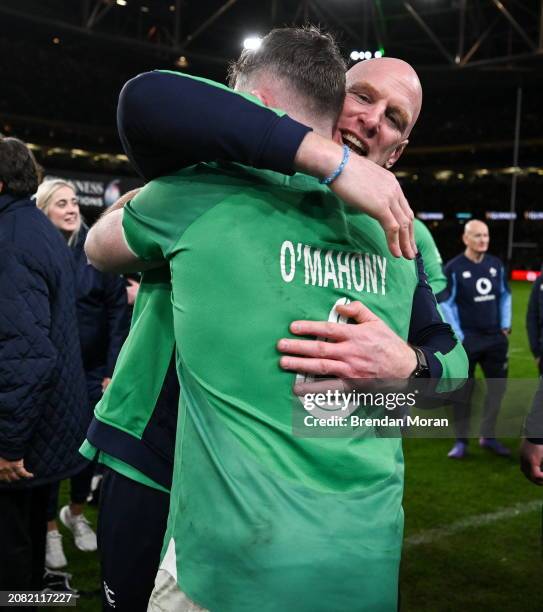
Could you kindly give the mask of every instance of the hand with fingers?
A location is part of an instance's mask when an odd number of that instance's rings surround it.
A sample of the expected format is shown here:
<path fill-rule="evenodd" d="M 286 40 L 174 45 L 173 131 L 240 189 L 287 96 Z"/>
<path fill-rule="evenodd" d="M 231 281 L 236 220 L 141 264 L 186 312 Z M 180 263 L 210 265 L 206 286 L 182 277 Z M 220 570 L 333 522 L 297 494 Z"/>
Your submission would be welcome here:
<path fill-rule="evenodd" d="M 417 367 L 417 358 L 414 350 L 369 309 L 358 301 L 335 307 L 339 315 L 355 320 L 355 325 L 328 322 L 306 321 L 294 321 L 289 328 L 292 333 L 301 336 L 314 336 L 320 339 L 308 340 L 282 338 L 277 345 L 279 351 L 284 354 L 280 359 L 280 366 L 286 370 L 314 375 L 337 377 L 341 379 L 357 379 L 362 378 L 391 379 L 408 378 Z"/>
<path fill-rule="evenodd" d="M 127 281 L 127 288 L 126 286 L 128 306 L 134 305 L 140 285 L 138 281 L 128 278 Z"/>
<path fill-rule="evenodd" d="M 365 157 L 351 154 L 340 175 L 330 184 L 330 189 L 347 204 L 377 220 L 385 232 L 390 251 L 396 257 L 405 257 L 412 260 L 416 255 L 418 249 L 415 245 L 413 223 L 414 215 L 394 174 Z M 295 159 L 296 170 L 318 177 L 329 176 L 340 164 L 342 157 L 342 148 L 337 144 L 311 131 L 306 135 L 297 152 Z"/>
<path fill-rule="evenodd" d="M 33 478 L 33 474 L 28 472 L 25 468 L 23 459 L 15 460 L 11 461 L 0 457 L 0 482 L 15 482 L 24 479 Z"/>
<path fill-rule="evenodd" d="M 526 478 L 535 484 L 539 485 L 543 485 L 543 472 L 542 468 L 543 462 L 543 444 L 535 444 L 526 439 L 524 439 L 521 445 L 520 452 L 520 467 Z"/>
<path fill-rule="evenodd" d="M 380 224 L 385 232 L 390 251 L 394 256 L 412 259 L 416 256 L 417 248 L 415 244 L 413 223 L 414 219 L 414 214 L 410 207 L 396 178 L 392 172 L 378 165 L 366 158 L 354 155 L 349 161 L 340 176 L 329 187 L 346 203 L 376 219 Z"/>

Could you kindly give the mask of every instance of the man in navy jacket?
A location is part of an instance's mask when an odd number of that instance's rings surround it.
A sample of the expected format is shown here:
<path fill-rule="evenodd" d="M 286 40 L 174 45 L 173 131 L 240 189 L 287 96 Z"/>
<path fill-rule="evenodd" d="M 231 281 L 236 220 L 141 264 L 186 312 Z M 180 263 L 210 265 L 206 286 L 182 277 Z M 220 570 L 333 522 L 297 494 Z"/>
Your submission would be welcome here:
<path fill-rule="evenodd" d="M 533 285 L 529 300 L 526 319 L 527 332 L 531 351 L 536 361 L 540 374 L 543 375 L 543 364 L 541 358 L 543 354 L 543 268 L 542 273 L 536 280 Z"/>
<path fill-rule="evenodd" d="M 448 262 L 444 269 L 447 280 L 447 288 L 440 294 L 441 308 L 445 317 L 452 327 L 458 339 L 463 342 L 469 361 L 469 378 L 473 381 L 475 369 L 479 363 L 486 378 L 494 380 L 488 386 L 484 404 L 479 443 L 481 447 L 504 457 L 510 456 L 510 450 L 495 438 L 495 428 L 502 400 L 505 394 L 508 369 L 508 336 L 511 330 L 512 310 L 512 301 L 505 268 L 500 259 L 488 253 L 489 233 L 487 225 L 481 221 L 473 219 L 466 223 L 462 238 L 466 248 L 462 253 Z M 447 457 L 454 459 L 463 459 L 468 451 L 468 440 L 472 384 L 464 388 L 463 398 L 455 404 L 455 424 L 457 440 Z"/>
<path fill-rule="evenodd" d="M 46 510 L 50 483 L 69 477 L 84 468 L 84 461 L 77 451 L 84 436 L 83 415 L 87 408 L 86 388 L 82 365 L 75 307 L 74 260 L 62 236 L 30 199 L 38 185 L 38 167 L 29 149 L 18 139 L 0 137 L 0 517 L 0 590 L 41 590 L 44 569 Z"/>
<path fill-rule="evenodd" d="M 526 477 L 536 484 L 543 485 L 543 429 L 543 300 L 543 267 L 542 273 L 534 283 L 529 300 L 526 319 L 526 323 L 530 348 L 536 361 L 541 379 L 539 387 L 533 399 L 531 410 L 526 423 L 525 438 L 522 443 L 520 460 L 521 468 Z"/>

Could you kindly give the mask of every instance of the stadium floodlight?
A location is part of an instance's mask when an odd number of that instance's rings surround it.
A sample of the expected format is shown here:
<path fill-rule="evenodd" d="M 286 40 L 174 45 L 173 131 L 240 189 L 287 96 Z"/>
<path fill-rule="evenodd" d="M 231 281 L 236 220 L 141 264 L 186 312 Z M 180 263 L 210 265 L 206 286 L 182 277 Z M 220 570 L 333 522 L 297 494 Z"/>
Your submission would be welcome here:
<path fill-rule="evenodd" d="M 179 68 L 183 69 L 188 68 L 189 64 L 189 62 L 186 56 L 181 56 L 175 61 L 175 65 Z"/>
<path fill-rule="evenodd" d="M 379 58 L 384 57 L 384 50 L 385 49 L 381 48 L 373 53 L 369 50 L 363 51 L 353 50 L 350 54 L 350 58 L 352 61 L 367 60 L 371 59 L 372 57 Z"/>
<path fill-rule="evenodd" d="M 434 177 L 436 180 L 443 181 L 449 180 L 453 175 L 454 174 L 452 170 L 442 170 L 438 171 L 434 171 Z"/>
<path fill-rule="evenodd" d="M 259 48 L 262 42 L 262 41 L 261 37 L 257 36 L 252 36 L 245 38 L 243 42 L 243 47 L 246 49 L 251 50 L 255 50 Z"/>
<path fill-rule="evenodd" d="M 116 4 L 120 6 L 126 6 L 127 4 L 127 0 L 116 0 Z"/>

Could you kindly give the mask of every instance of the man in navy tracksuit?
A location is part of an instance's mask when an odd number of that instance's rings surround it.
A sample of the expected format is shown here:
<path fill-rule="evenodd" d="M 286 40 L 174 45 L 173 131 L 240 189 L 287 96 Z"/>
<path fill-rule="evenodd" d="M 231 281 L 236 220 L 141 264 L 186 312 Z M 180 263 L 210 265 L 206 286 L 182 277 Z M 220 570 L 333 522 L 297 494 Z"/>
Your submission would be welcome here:
<path fill-rule="evenodd" d="M 542 273 L 534 283 L 532 289 L 529 300 L 526 321 L 529 342 L 532 353 L 536 361 L 541 379 L 539 387 L 534 397 L 530 413 L 526 422 L 526 438 L 523 442 L 521 448 L 521 468 L 527 478 L 536 484 L 543 485 L 543 473 L 542 469 L 543 455 L 543 410 L 543 284 L 543 268 Z"/>
<path fill-rule="evenodd" d="M 543 362 L 542 358 L 543 352 L 543 272 L 534 283 L 532 289 L 529 300 L 526 321 L 528 335 L 530 348 L 535 359 L 540 373 L 543 377 Z"/>
<path fill-rule="evenodd" d="M 481 221 L 473 220 L 466 223 L 463 238 L 466 250 L 446 264 L 445 271 L 448 283 L 445 298 L 440 304 L 444 315 L 463 344 L 469 359 L 469 377 L 473 378 L 476 365 L 479 363 L 486 378 L 498 379 L 488 386 L 480 432 L 480 446 L 503 456 L 510 456 L 510 451 L 494 437 L 495 425 L 505 390 L 508 367 L 508 337 L 511 326 L 511 294 L 507 284 L 505 269 L 500 259 L 487 253 L 489 242 L 488 227 Z M 467 454 L 470 406 L 468 400 L 455 405 L 455 420 L 457 441 L 447 456 L 461 460 Z"/>

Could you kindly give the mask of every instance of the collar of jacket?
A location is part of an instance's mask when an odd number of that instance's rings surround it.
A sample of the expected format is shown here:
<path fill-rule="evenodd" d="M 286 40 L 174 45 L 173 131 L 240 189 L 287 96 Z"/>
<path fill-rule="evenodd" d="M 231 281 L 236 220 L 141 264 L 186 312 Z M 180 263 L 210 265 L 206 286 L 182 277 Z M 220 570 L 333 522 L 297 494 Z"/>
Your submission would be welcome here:
<path fill-rule="evenodd" d="M 85 262 L 88 260 L 84 251 L 84 246 L 86 238 L 88 232 L 88 228 L 82 221 L 77 240 L 71 247 L 74 255 L 77 261 L 83 257 Z"/>
<path fill-rule="evenodd" d="M 0 214 L 7 212 L 10 208 L 14 207 L 31 206 L 36 206 L 31 199 L 24 198 L 7 193 L 5 194 L 0 194 Z"/>

